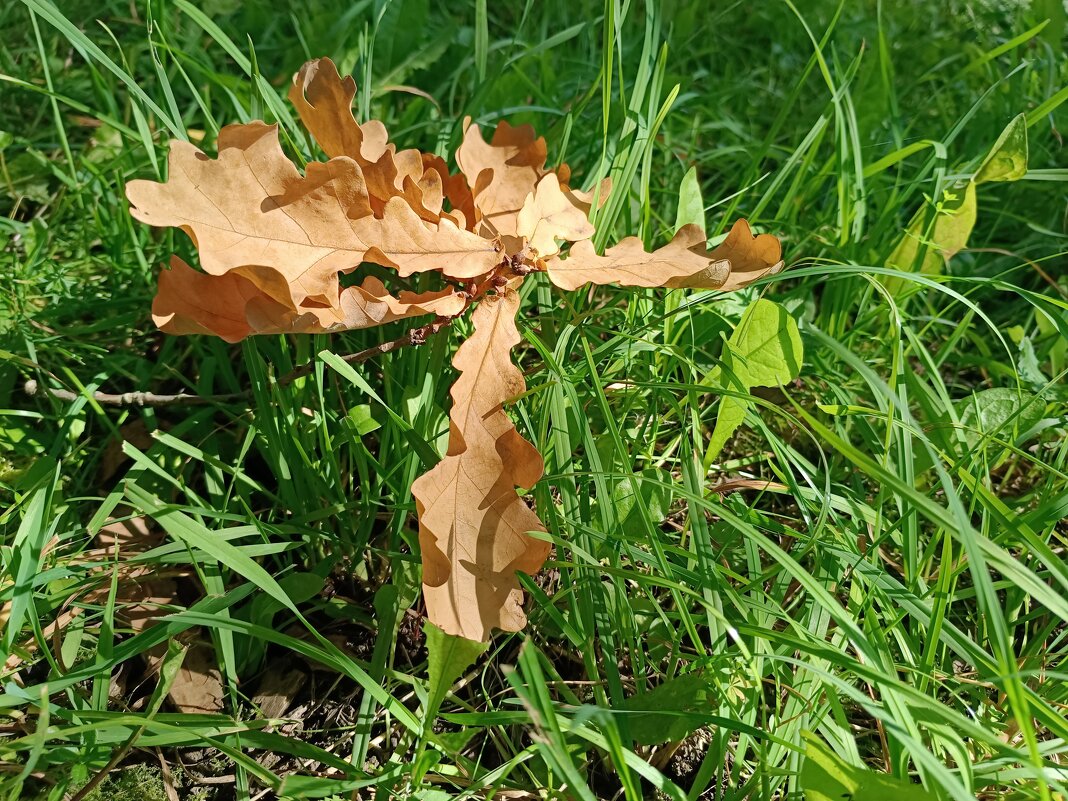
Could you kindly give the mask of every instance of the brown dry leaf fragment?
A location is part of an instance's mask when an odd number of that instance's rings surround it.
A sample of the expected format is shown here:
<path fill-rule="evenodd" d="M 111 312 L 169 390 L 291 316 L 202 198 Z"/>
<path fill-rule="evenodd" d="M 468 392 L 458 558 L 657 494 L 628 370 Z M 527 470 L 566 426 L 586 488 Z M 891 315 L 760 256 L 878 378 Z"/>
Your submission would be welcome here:
<path fill-rule="evenodd" d="M 50 641 L 55 658 L 62 663 L 62 644 L 64 635 L 73 622 L 83 614 L 86 608 L 100 608 L 109 601 L 113 573 L 117 584 L 114 598 L 116 620 L 138 634 L 167 613 L 167 607 L 175 603 L 178 595 L 176 579 L 185 577 L 184 571 L 172 569 L 164 572 L 156 565 L 131 560 L 162 543 L 162 536 L 150 530 L 148 520 L 143 517 L 134 517 L 121 521 L 111 520 L 101 527 L 96 537 L 96 546 L 82 551 L 72 559 L 72 564 L 88 566 L 77 592 L 67 597 L 50 623 L 42 626 L 43 641 Z M 38 649 L 38 637 L 32 637 L 10 653 L 4 665 L 6 672 L 18 670 L 26 656 Z M 45 553 L 59 541 L 53 538 L 46 547 Z M 4 618 L 6 611 L 0 611 L 0 618 Z"/>
<path fill-rule="evenodd" d="M 372 215 L 360 167 L 348 157 L 310 165 L 303 178 L 280 149 L 276 126 L 257 123 L 225 127 L 219 134 L 219 158 L 211 159 L 188 143 L 173 142 L 169 160 L 170 176 L 167 182 L 134 181 L 126 186 L 134 217 L 150 225 L 180 227 L 197 243 L 204 271 L 216 276 L 232 271 L 247 278 L 276 301 L 295 310 L 305 306 L 332 307 L 338 296 L 338 273 L 352 270 L 365 260 L 396 268 L 404 276 L 425 270 L 448 269 L 450 275 L 469 278 L 490 271 L 498 259 L 495 244 L 443 220 L 438 224 L 426 224 L 400 196 L 386 202 L 381 219 Z"/>
<path fill-rule="evenodd" d="M 150 528 L 150 521 L 141 515 L 120 521 L 112 520 L 101 527 L 96 536 L 97 547 L 83 552 L 81 556 L 85 563 L 99 569 L 102 575 L 117 572 L 116 617 L 135 633 L 140 633 L 168 613 L 167 607 L 176 603 L 179 595 L 177 580 L 187 575 L 183 569 L 161 569 L 159 565 L 132 561 L 144 553 L 162 544 L 164 536 Z M 86 604 L 104 604 L 110 592 L 110 581 L 105 581 L 101 586 L 89 591 L 80 601 Z"/>
<path fill-rule="evenodd" d="M 156 576 L 154 570 L 147 569 L 134 573 L 120 585 L 120 592 L 117 598 L 116 616 L 126 624 L 135 634 L 140 633 L 169 613 L 169 607 L 175 604 L 178 598 L 178 587 L 175 579 Z M 99 599 L 102 604 L 107 596 L 106 590 Z"/>
<path fill-rule="evenodd" d="M 342 79 L 333 61 L 328 57 L 306 62 L 294 76 L 288 97 L 296 109 L 304 125 L 316 140 L 328 157 L 347 156 L 362 164 L 373 164 L 383 156 L 388 146 L 388 135 L 383 124 L 374 120 L 363 126 L 357 123 L 351 112 L 352 101 L 356 93 L 355 81 L 350 75 Z"/>
<path fill-rule="evenodd" d="M 589 240 L 576 243 L 565 260 L 551 260 L 546 268 L 554 285 L 566 290 L 573 290 L 587 283 L 648 287 L 739 289 L 765 276 L 778 272 L 783 267 L 778 240 L 767 234 L 753 237 L 746 221 L 738 220 L 723 243 L 710 251 L 706 251 L 706 239 L 699 227 L 694 225 L 683 226 L 668 245 L 647 253 L 640 239 L 628 237 L 598 256 Z"/>
<path fill-rule="evenodd" d="M 534 192 L 528 196 L 517 217 L 517 233 L 528 240 L 529 245 L 536 251 L 539 258 L 546 258 L 556 255 L 559 251 L 558 238 L 572 242 L 587 239 L 594 234 L 594 228 L 587 219 L 587 213 L 574 204 L 562 190 L 557 175 L 548 172 L 539 182 Z"/>
<path fill-rule="evenodd" d="M 436 223 L 441 217 L 441 186 L 433 187 L 433 178 L 424 167 L 426 156 L 413 149 L 398 152 L 389 142 L 386 127 L 378 120 L 359 125 L 352 114 L 352 101 L 357 90 L 352 76 L 341 77 L 334 63 L 326 57 L 306 63 L 294 77 L 289 96 L 303 123 L 329 157 L 345 156 L 354 160 L 362 168 L 371 206 L 379 217 L 390 198 L 401 195 L 422 219 Z"/>
<path fill-rule="evenodd" d="M 444 159 L 432 154 L 423 154 L 424 180 L 427 180 L 427 173 L 434 172 L 439 176 L 443 195 L 448 201 L 451 208 L 451 212 L 443 212 L 443 216 L 448 216 L 461 228 L 473 229 L 478 217 L 472 192 L 463 173 L 451 174 Z"/>
<path fill-rule="evenodd" d="M 260 680 L 257 692 L 251 699 L 253 707 L 257 709 L 264 719 L 280 719 L 291 706 L 295 698 L 307 681 L 308 675 L 305 671 L 291 667 L 283 661 L 280 665 L 276 660 L 269 665 Z"/>
<path fill-rule="evenodd" d="M 746 220 L 740 219 L 734 223 L 726 239 L 709 253 L 709 258 L 716 260 L 723 259 L 730 261 L 731 270 L 727 279 L 719 289 L 723 291 L 731 291 L 743 288 L 753 282 L 768 275 L 776 274 L 783 269 L 784 263 L 781 257 L 781 245 L 778 239 L 770 234 L 753 235 Z"/>
<path fill-rule="evenodd" d="M 435 226 L 424 224 L 401 198 L 394 198 L 386 205 L 384 219 L 374 225 L 359 225 L 369 230 L 363 236 L 374 244 L 364 255 L 365 260 L 396 268 L 402 277 L 425 271 L 438 270 L 447 275 L 458 278 L 476 277 L 492 270 L 500 260 L 495 242 L 459 228 L 448 219 L 443 219 Z"/>
<path fill-rule="evenodd" d="M 547 150 L 544 138 L 537 137 L 532 127 L 528 125 L 513 127 L 503 120 L 499 123 L 489 144 L 484 141 L 478 125 L 471 124 L 468 117 L 464 122 L 464 139 L 456 153 L 456 160 L 474 194 L 474 200 L 483 217 L 491 222 L 495 231 L 503 235 L 517 236 L 517 217 L 527 198 L 544 172 Z M 491 172 L 487 175 L 482 174 L 487 170 Z"/>
<path fill-rule="evenodd" d="M 591 211 L 595 197 L 599 208 L 603 206 L 611 193 L 612 181 L 610 177 L 606 177 L 600 183 L 598 187 L 587 192 L 571 189 L 561 180 L 562 190 L 572 204 L 588 217 Z"/>
<path fill-rule="evenodd" d="M 225 694 L 221 674 L 215 656 L 214 648 L 206 642 L 197 640 L 190 644 L 169 691 L 169 697 L 179 712 L 190 714 L 204 714 L 217 713 L 223 709 Z M 167 643 L 163 642 L 153 647 L 146 654 L 150 672 L 158 672 L 167 653 Z"/>
<path fill-rule="evenodd" d="M 250 280 L 234 272 L 215 277 L 196 271 L 179 258 L 171 257 L 171 269 L 160 273 L 158 292 L 153 302 L 153 320 L 160 329 L 169 334 L 212 334 L 230 342 L 237 342 L 249 335 L 284 333 L 323 333 L 333 330 L 350 330 L 380 325 L 401 319 L 430 314 L 447 317 L 455 316 L 465 307 L 465 298 L 451 289 L 416 294 L 407 290 L 394 297 L 377 278 L 369 277 L 360 285 L 340 290 L 336 302 L 329 307 L 311 308 L 298 312 L 279 303 Z"/>
<path fill-rule="evenodd" d="M 109 438 L 100 458 L 97 480 L 100 485 L 105 485 L 130 458 L 123 446 L 128 442 L 140 450 L 146 450 L 155 442 L 143 418 L 139 417 L 131 422 L 123 425 L 116 434 Z"/>
<path fill-rule="evenodd" d="M 484 299 L 473 313 L 474 333 L 457 351 L 453 364 L 461 373 L 453 387 L 448 454 L 436 467 L 416 480 L 412 488 L 420 522 L 420 541 L 423 563 L 423 589 L 429 620 L 447 633 L 480 641 L 487 640 L 493 627 L 516 632 L 526 624 L 516 570 L 536 574 L 550 551 L 550 543 L 529 536 L 528 532 L 546 530 L 536 515 L 516 493 L 516 487 L 532 487 L 541 477 L 544 463 L 536 448 L 519 434 L 501 404 L 526 390 L 522 372 L 510 361 L 510 349 L 521 340 L 514 321 L 520 298 L 512 288 Z"/>

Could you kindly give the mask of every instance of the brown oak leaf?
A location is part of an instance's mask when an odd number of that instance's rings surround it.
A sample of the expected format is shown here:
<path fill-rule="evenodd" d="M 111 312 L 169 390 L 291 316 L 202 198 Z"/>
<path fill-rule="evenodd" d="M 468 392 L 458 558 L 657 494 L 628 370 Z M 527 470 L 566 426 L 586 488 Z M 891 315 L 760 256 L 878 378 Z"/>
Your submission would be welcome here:
<path fill-rule="evenodd" d="M 446 458 L 412 485 L 420 522 L 424 593 L 429 620 L 447 633 L 475 640 L 487 640 L 492 627 L 515 632 L 526 624 L 516 570 L 534 574 L 540 569 L 551 548 L 549 542 L 529 536 L 529 532 L 546 530 L 536 515 L 516 493 L 516 487 L 530 488 L 542 477 L 543 460 L 536 448 L 519 434 L 502 405 L 526 390 L 522 374 L 510 359 L 510 349 L 521 340 L 514 319 L 519 303 L 519 294 L 508 288 L 503 295 L 487 296 L 473 312 L 474 333 L 457 351 L 453 363 L 461 375 L 453 385 L 449 443 Z"/>
<path fill-rule="evenodd" d="M 499 123 L 489 143 L 483 139 L 479 126 L 471 123 L 469 119 L 464 123 L 464 139 L 456 153 L 456 161 L 465 176 L 483 220 L 491 224 L 493 231 L 504 236 L 516 236 L 518 214 L 544 172 L 547 150 L 544 138 L 537 137 L 532 127 L 528 125 L 513 127 L 503 120 Z"/>
<path fill-rule="evenodd" d="M 555 255 L 559 252 L 558 238 L 573 242 L 588 239 L 596 232 L 587 218 L 588 208 L 585 212 L 569 198 L 562 189 L 555 173 L 548 173 L 539 182 L 534 192 L 528 196 L 517 217 L 517 234 L 525 239 L 542 260 Z"/>
<path fill-rule="evenodd" d="M 705 235 L 697 225 L 684 225 L 668 244 L 648 253 L 638 237 L 628 237 L 598 256 L 589 240 L 575 243 L 566 259 L 549 262 L 547 269 L 551 281 L 560 289 L 573 290 L 587 283 L 646 287 L 705 288 L 727 290 L 739 289 L 765 276 L 778 272 L 783 267 L 778 240 L 764 233 L 754 238 L 745 220 L 738 220 L 723 243 L 707 251 Z"/>
<path fill-rule="evenodd" d="M 389 143 L 387 130 L 380 121 L 371 121 L 361 126 L 352 115 L 351 108 L 356 92 L 356 83 L 350 75 L 342 79 L 333 61 L 327 57 L 306 63 L 294 77 L 288 96 L 305 126 L 328 157 L 348 156 L 362 165 L 375 164 L 387 151 Z"/>
<path fill-rule="evenodd" d="M 458 277 L 473 277 L 491 271 L 499 259 L 494 243 L 443 220 L 436 225 L 423 222 L 402 197 L 392 197 L 384 207 L 382 219 L 372 215 L 359 166 L 346 156 L 310 165 L 303 177 L 280 149 L 276 126 L 256 122 L 223 128 L 219 136 L 219 157 L 211 160 L 194 146 L 181 142 L 172 143 L 168 182 L 133 181 L 126 186 L 134 217 L 150 225 L 180 227 L 196 241 L 203 270 L 216 276 L 232 271 L 251 280 L 275 300 L 296 310 L 306 306 L 330 306 L 338 298 L 338 275 L 369 261 L 396 268 L 404 276 L 417 272 L 440 269 Z"/>
<path fill-rule="evenodd" d="M 371 327 L 402 319 L 429 314 L 445 317 L 457 315 L 465 306 L 465 298 L 451 288 L 427 293 L 402 292 L 394 298 L 379 279 L 369 276 L 360 285 L 339 290 L 337 302 L 326 307 L 311 308 L 298 312 L 276 301 L 250 280 L 233 271 L 217 277 L 194 270 L 178 257 L 172 257 L 170 269 L 160 273 L 159 292 L 153 304 L 153 320 L 160 329 L 169 334 L 211 334 L 233 343 L 253 334 L 291 333 L 324 333 L 334 330 L 349 330 Z"/>

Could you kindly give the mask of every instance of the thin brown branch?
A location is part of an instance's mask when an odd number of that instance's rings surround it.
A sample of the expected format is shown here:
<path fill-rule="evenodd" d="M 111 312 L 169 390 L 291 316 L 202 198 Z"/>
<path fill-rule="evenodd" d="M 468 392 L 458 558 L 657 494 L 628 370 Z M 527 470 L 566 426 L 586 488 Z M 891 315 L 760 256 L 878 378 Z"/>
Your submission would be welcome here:
<path fill-rule="evenodd" d="M 41 392 L 62 401 L 71 401 L 87 397 L 102 405 L 128 407 L 157 407 L 173 405 L 203 405 L 247 401 L 251 396 L 251 391 L 211 395 L 198 395 L 186 393 L 168 394 L 159 394 L 148 392 L 131 392 L 119 394 L 96 392 L 89 395 L 59 388 L 41 387 L 36 380 L 25 381 L 24 390 L 27 395 L 34 396 Z M 343 361 L 352 364 L 358 364 L 373 358 L 405 347 L 423 344 L 427 339 L 452 323 L 452 318 L 438 318 L 429 324 L 409 330 L 401 337 L 343 357 Z M 316 366 L 314 361 L 296 368 L 277 380 L 278 386 L 285 386 L 314 372 Z"/>
<path fill-rule="evenodd" d="M 1068 292 L 1051 276 L 1037 263 L 1015 252 L 1000 248 L 968 248 L 967 251 L 974 253 L 992 253 L 1020 259 L 1030 267 L 1050 286 L 1064 298 L 1068 300 Z"/>
<path fill-rule="evenodd" d="M 88 396 L 100 405 L 153 407 L 179 404 L 192 405 L 199 405 L 224 402 L 246 398 L 247 393 L 234 393 L 223 395 L 214 395 L 202 396 L 185 393 L 169 394 L 159 394 L 148 392 L 132 392 L 117 394 L 95 392 Z M 42 391 L 54 398 L 64 401 L 73 401 L 87 396 L 81 393 L 59 388 L 41 387 L 35 379 L 25 381 L 24 390 L 27 395 L 33 396 Z"/>
<path fill-rule="evenodd" d="M 453 318 L 438 318 L 429 324 L 410 330 L 400 338 L 342 357 L 342 361 L 352 364 L 357 364 L 404 347 L 422 345 L 427 339 L 452 323 Z M 299 367 L 279 379 L 278 384 L 283 386 L 310 374 L 315 371 L 315 362 L 313 361 Z"/>

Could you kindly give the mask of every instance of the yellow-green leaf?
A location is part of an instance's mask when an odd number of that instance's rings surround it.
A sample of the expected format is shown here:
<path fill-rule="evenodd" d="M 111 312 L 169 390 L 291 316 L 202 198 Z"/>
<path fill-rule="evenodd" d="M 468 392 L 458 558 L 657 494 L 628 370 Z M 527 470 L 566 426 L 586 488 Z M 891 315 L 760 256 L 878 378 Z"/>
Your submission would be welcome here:
<path fill-rule="evenodd" d="M 428 674 L 429 684 L 424 723 L 425 728 L 428 732 L 438 710 L 448 691 L 463 672 L 468 667 L 488 648 L 488 643 L 448 634 L 427 620 L 424 625 L 428 655 Z"/>
<path fill-rule="evenodd" d="M 800 773 L 800 782 L 805 794 L 805 801 L 935 801 L 935 797 L 920 785 L 846 762 L 814 735 L 806 732 L 807 745 L 805 762 Z"/>
<path fill-rule="evenodd" d="M 678 206 L 674 229 L 674 233 L 689 223 L 698 226 L 703 233 L 706 231 L 704 205 L 702 194 L 695 167 L 691 167 L 684 176 L 680 185 Z"/>
<path fill-rule="evenodd" d="M 1017 181 L 1026 174 L 1028 158 L 1028 143 L 1026 114 L 1020 114 L 1011 121 L 1002 132 L 975 175 L 974 182 L 978 184 L 986 182 L 1006 182 Z"/>
<path fill-rule="evenodd" d="M 887 265 L 905 272 L 918 272 L 926 274 L 938 274 L 942 272 L 947 261 L 965 247 L 976 220 L 977 210 L 975 183 L 970 181 L 949 191 L 936 211 L 936 216 L 928 231 L 928 211 L 922 208 L 913 218 L 907 230 L 887 261 Z M 901 279 L 889 278 L 883 283 L 895 294 L 905 285 Z"/>

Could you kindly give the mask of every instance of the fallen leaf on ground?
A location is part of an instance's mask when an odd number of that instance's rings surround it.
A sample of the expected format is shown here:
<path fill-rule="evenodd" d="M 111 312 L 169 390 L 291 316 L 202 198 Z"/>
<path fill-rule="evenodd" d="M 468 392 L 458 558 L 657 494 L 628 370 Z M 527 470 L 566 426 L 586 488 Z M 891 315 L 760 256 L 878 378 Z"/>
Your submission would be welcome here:
<path fill-rule="evenodd" d="M 223 709 L 225 696 L 221 673 L 218 667 L 214 649 L 209 643 L 199 640 L 192 640 L 168 693 L 168 697 L 179 711 L 186 714 L 206 714 L 217 713 Z M 150 671 L 158 672 L 169 646 L 164 642 L 155 646 L 146 653 Z M 187 632 L 191 638 L 200 632 L 198 628 Z"/>

